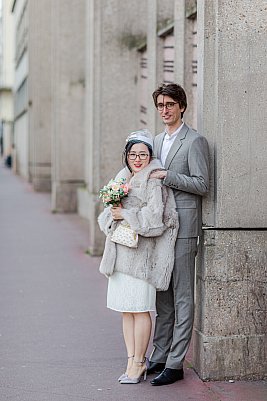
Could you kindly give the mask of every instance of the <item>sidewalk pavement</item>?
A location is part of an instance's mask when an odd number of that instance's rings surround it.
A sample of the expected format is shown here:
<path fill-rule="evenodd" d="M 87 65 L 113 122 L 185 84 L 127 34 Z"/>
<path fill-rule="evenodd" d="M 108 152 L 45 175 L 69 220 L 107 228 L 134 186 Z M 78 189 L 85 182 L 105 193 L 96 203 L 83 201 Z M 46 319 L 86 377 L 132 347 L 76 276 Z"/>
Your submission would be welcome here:
<path fill-rule="evenodd" d="M 185 380 L 165 387 L 152 387 L 148 381 L 135 385 L 122 385 L 117 382 L 117 378 L 123 371 L 127 360 L 123 342 L 120 314 L 106 309 L 105 304 L 107 280 L 97 272 L 100 259 L 88 256 L 85 252 L 88 244 L 88 230 L 87 223 L 76 215 L 66 215 L 52 214 L 50 210 L 50 195 L 33 192 L 31 186 L 0 164 L 0 401 L 134 401 L 262 401 L 267 400 L 267 383 L 262 381 L 254 382 L 202 382 L 187 362 L 185 372 Z"/>

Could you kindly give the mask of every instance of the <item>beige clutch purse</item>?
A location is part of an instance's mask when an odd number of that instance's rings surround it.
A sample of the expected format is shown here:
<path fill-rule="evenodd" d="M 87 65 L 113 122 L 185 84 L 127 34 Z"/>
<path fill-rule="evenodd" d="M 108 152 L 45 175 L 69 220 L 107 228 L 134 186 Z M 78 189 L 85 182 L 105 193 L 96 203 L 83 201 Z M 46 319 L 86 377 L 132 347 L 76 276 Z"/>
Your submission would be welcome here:
<path fill-rule="evenodd" d="M 132 248 L 137 248 L 138 244 L 138 235 L 135 231 L 131 229 L 130 225 L 123 224 L 119 224 L 116 228 L 112 234 L 110 238 L 113 242 Z"/>

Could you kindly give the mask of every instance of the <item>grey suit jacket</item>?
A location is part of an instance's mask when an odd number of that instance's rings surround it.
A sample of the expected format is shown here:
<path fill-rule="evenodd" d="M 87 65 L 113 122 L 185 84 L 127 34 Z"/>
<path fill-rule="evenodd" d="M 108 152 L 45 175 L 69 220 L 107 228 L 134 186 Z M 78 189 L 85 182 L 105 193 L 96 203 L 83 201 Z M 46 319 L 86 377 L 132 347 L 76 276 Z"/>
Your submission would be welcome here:
<path fill-rule="evenodd" d="M 202 213 L 201 202 L 202 196 L 208 192 L 209 184 L 209 173 L 208 144 L 206 138 L 202 136 L 185 124 L 178 134 L 169 152 L 164 166 L 167 170 L 167 176 L 162 182 L 173 189 L 179 218 L 179 229 L 178 238 L 186 238 L 201 236 L 202 220 Z M 154 153 L 156 157 L 160 159 L 162 145 L 165 133 L 163 132 L 155 137 L 154 148 Z"/>

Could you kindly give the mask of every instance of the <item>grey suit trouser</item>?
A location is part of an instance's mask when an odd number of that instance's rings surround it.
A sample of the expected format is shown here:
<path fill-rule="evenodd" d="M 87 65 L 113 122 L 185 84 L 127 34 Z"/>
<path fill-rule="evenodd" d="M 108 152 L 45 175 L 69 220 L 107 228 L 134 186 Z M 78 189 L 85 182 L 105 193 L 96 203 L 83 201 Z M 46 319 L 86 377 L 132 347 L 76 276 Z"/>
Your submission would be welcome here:
<path fill-rule="evenodd" d="M 194 286 L 195 258 L 197 251 L 197 238 L 188 238 L 186 239 L 180 238 L 176 240 L 175 253 L 175 264 L 170 285 L 168 291 L 157 292 L 156 303 L 156 308 L 157 312 L 153 344 L 154 348 L 151 355 L 150 360 L 156 362 L 166 363 L 166 368 L 178 369 L 182 368 L 184 359 L 189 347 L 193 328 L 194 310 Z"/>

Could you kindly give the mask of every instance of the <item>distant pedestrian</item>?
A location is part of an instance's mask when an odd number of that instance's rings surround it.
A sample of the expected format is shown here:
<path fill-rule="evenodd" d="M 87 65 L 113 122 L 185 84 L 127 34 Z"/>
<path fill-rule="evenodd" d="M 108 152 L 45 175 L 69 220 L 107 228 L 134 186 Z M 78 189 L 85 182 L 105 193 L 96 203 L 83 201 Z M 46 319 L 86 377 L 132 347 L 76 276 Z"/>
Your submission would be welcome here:
<path fill-rule="evenodd" d="M 11 168 L 12 166 L 12 157 L 10 153 L 7 157 L 6 155 L 5 162 L 6 167 Z"/>
<path fill-rule="evenodd" d="M 100 271 L 109 277 L 107 300 L 107 307 L 122 313 L 124 339 L 128 355 L 128 361 L 126 371 L 117 379 L 123 384 L 134 384 L 139 382 L 143 374 L 146 378 L 146 353 L 151 333 L 151 320 L 150 311 L 155 311 L 156 290 L 167 290 L 169 284 L 174 262 L 174 249 L 178 228 L 178 220 L 173 193 L 171 189 L 162 185 L 161 179 L 151 178 L 150 174 L 154 171 L 162 168 L 161 163 L 152 157 L 153 145 L 153 140 L 147 130 L 135 132 L 128 137 L 124 152 L 125 165 L 129 168 L 124 170 L 129 172 L 127 178 L 130 188 L 128 196 L 123 197 L 119 206 L 105 208 L 98 219 L 101 230 L 107 235 L 105 248 L 100 267 Z M 112 237 L 119 225 L 129 223 L 131 230 L 138 235 L 138 243 L 136 249 L 112 241 Z"/>

